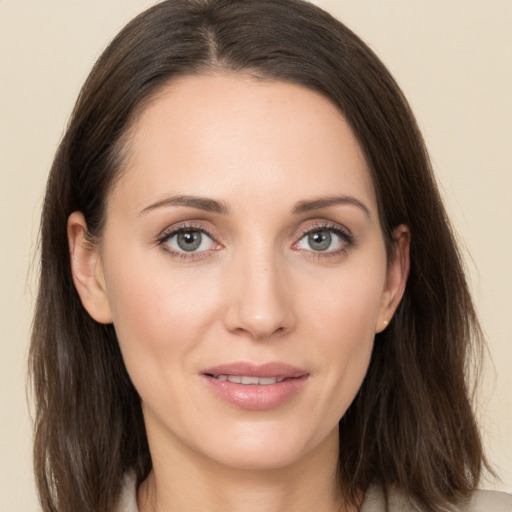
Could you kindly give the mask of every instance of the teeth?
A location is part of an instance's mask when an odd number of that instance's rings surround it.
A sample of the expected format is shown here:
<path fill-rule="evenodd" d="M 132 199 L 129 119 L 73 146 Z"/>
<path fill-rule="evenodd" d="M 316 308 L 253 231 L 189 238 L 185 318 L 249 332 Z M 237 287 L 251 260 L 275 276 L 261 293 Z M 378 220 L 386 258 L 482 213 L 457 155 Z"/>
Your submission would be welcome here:
<path fill-rule="evenodd" d="M 253 377 L 243 376 L 240 378 L 242 384 L 250 384 L 257 385 L 259 381 L 258 377 Z"/>
<path fill-rule="evenodd" d="M 278 383 L 283 381 L 286 377 L 272 377 L 262 378 L 251 376 L 224 375 L 215 375 L 214 378 L 223 381 L 229 381 L 229 382 L 247 385 L 269 385 Z"/>
<path fill-rule="evenodd" d="M 275 377 L 273 378 L 259 378 L 258 380 L 261 385 L 273 384 L 277 382 L 281 382 L 276 378 Z"/>

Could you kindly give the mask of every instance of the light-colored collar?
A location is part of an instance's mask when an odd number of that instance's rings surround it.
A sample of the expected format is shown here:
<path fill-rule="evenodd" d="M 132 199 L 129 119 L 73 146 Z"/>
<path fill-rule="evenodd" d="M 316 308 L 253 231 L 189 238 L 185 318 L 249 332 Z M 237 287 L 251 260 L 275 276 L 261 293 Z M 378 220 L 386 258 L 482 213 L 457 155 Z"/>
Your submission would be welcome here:
<path fill-rule="evenodd" d="M 389 493 L 387 504 L 385 494 L 380 485 L 372 485 L 367 492 L 360 512 L 422 512 L 422 508 L 409 499 L 406 494 L 398 490 L 394 490 Z M 452 512 L 512 512 L 512 495 L 503 492 L 491 491 L 476 491 L 469 502 L 458 507 Z M 125 476 L 121 495 L 117 506 L 115 512 L 138 512 L 137 501 L 135 476 L 130 473 Z"/>

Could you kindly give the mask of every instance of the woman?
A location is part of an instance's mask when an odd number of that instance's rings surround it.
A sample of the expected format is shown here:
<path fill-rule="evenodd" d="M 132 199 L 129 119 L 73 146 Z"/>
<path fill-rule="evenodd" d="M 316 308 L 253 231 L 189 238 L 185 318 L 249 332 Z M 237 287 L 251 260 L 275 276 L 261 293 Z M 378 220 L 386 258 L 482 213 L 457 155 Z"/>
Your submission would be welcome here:
<path fill-rule="evenodd" d="M 509 496 L 475 492 L 485 460 L 469 400 L 464 372 L 471 349 L 480 349 L 481 335 L 457 251 L 414 118 L 393 79 L 371 51 L 345 27 L 318 8 L 296 0 L 182 1 L 160 3 L 131 22 L 103 53 L 84 86 L 51 170 L 42 219 L 42 273 L 30 355 L 37 404 L 35 451 L 36 476 L 44 510 L 68 511 L 231 510 L 441 510 L 446 509 L 509 510 Z"/>

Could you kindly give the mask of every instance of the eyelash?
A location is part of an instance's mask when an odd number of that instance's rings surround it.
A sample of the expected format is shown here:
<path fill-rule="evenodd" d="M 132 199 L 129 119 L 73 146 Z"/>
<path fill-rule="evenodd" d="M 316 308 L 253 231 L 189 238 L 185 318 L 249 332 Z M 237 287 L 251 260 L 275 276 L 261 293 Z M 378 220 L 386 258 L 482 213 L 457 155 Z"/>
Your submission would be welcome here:
<path fill-rule="evenodd" d="M 214 234 L 200 224 L 184 224 L 179 226 L 164 230 L 157 238 L 157 244 L 168 254 L 172 257 L 180 260 L 195 261 L 203 258 L 218 249 L 213 249 L 197 252 L 193 252 L 177 251 L 170 248 L 166 244 L 171 238 L 181 233 L 192 232 L 199 232 L 209 237 L 213 242 L 218 243 Z M 307 228 L 302 230 L 296 242 L 294 242 L 293 246 L 297 245 L 304 237 L 316 232 L 327 231 L 334 234 L 341 239 L 344 243 L 343 247 L 334 251 L 305 251 L 308 255 L 308 257 L 321 260 L 338 257 L 348 251 L 351 247 L 355 245 L 355 240 L 352 234 L 347 230 L 334 223 L 322 222 L 324 223 L 315 224 Z"/>
<path fill-rule="evenodd" d="M 332 251 L 307 251 L 308 257 L 313 259 L 326 260 L 332 258 L 336 258 L 346 253 L 349 249 L 355 245 L 355 240 L 353 235 L 347 230 L 336 224 L 325 222 L 312 225 L 302 231 L 298 241 L 294 243 L 294 245 L 298 244 L 304 237 L 312 233 L 323 231 L 327 231 L 336 234 L 344 243 L 342 248 Z"/>
<path fill-rule="evenodd" d="M 199 232 L 206 235 L 216 243 L 216 238 L 211 232 L 200 224 L 183 224 L 183 225 L 165 230 L 158 236 L 157 241 L 158 245 L 169 255 L 174 258 L 182 260 L 194 261 L 202 258 L 207 254 L 215 250 L 215 249 L 206 251 L 194 252 L 176 251 L 165 244 L 173 237 L 181 233 L 192 232 Z"/>

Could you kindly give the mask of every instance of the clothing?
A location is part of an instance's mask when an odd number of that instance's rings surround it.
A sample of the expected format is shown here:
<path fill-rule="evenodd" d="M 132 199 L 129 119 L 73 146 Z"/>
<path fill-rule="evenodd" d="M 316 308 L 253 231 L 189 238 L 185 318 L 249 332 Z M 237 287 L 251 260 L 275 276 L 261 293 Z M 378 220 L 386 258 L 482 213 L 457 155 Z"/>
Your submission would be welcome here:
<path fill-rule="evenodd" d="M 120 498 L 117 506 L 114 512 L 138 512 L 136 491 L 137 491 L 135 479 L 132 475 L 125 475 L 125 478 Z"/>
<path fill-rule="evenodd" d="M 421 512 L 423 509 L 411 501 L 403 492 L 396 490 L 389 493 L 389 501 L 388 508 L 386 508 L 386 502 L 383 490 L 380 486 L 374 485 L 367 491 L 361 512 Z M 462 504 L 452 511 L 454 512 L 512 512 L 512 495 L 503 492 L 479 490 L 474 493 L 472 498 L 469 503 Z"/>
<path fill-rule="evenodd" d="M 362 507 L 360 512 L 421 512 L 421 508 L 415 505 L 408 499 L 406 495 L 398 491 L 390 493 L 389 498 L 389 508 L 386 508 L 386 502 L 383 490 L 380 486 L 374 485 L 368 490 Z M 512 495 L 506 493 L 494 491 L 477 491 L 473 496 L 472 500 L 466 505 L 461 506 L 452 512 L 512 512 Z M 134 478 L 126 478 L 121 497 L 115 512 L 138 512 L 136 494 L 136 488 Z"/>

